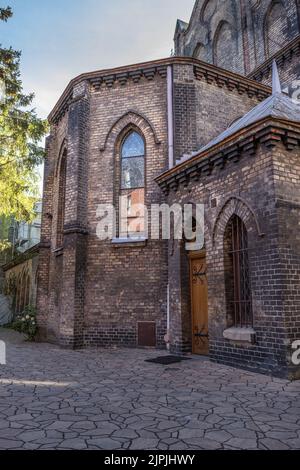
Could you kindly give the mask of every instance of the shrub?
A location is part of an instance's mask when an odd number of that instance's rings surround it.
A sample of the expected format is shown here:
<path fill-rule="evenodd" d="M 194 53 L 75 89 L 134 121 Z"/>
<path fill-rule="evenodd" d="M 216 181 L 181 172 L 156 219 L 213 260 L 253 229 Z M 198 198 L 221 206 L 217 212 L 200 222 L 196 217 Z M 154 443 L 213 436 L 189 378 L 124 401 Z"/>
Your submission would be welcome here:
<path fill-rule="evenodd" d="M 36 309 L 32 306 L 27 306 L 22 313 L 18 315 L 15 321 L 13 322 L 12 327 L 14 330 L 24 334 L 27 336 L 28 341 L 33 341 L 35 337 L 37 332 Z"/>

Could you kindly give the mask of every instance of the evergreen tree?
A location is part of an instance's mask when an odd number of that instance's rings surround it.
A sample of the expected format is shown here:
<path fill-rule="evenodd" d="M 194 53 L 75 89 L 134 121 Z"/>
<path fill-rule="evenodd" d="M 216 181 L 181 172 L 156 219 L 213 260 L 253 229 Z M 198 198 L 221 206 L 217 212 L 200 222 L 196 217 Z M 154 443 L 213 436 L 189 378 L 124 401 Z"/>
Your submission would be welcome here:
<path fill-rule="evenodd" d="M 44 151 L 40 144 L 41 140 L 47 131 L 47 122 L 39 119 L 36 113 L 31 107 L 34 96 L 33 94 L 24 95 L 20 74 L 20 61 L 21 53 L 10 48 L 3 48 L 0 43 L 0 216 L 6 216 L 13 217 L 17 220 L 30 220 L 34 213 L 34 207 L 38 194 L 38 165 L 42 163 L 44 156 Z M 0 9 L 0 34 L 1 32 L 1 21 L 7 21 L 12 15 L 12 10 L 8 7 Z"/>

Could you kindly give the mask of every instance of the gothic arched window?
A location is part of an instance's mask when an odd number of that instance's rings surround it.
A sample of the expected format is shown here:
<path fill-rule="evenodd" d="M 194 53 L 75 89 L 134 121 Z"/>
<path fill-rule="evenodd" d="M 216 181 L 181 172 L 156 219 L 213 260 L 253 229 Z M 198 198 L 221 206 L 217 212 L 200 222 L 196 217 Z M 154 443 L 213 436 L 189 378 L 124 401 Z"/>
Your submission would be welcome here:
<path fill-rule="evenodd" d="M 236 34 L 236 30 L 234 26 L 225 21 L 221 21 L 218 26 L 216 30 L 213 42 L 213 63 L 217 66 L 229 70 L 236 72 L 240 72 L 242 67 L 240 62 L 241 52 L 240 46 L 235 38 Z"/>
<path fill-rule="evenodd" d="M 144 141 L 140 134 L 134 131 L 129 133 L 125 139 L 122 146 L 122 189 L 133 189 L 140 188 L 144 187 L 145 147 Z"/>
<path fill-rule="evenodd" d="M 264 29 L 265 27 L 265 41 L 266 53 L 267 57 L 271 57 L 283 47 L 289 39 L 289 32 L 287 12 L 286 8 L 281 0 L 274 0 L 270 5 L 266 15 Z"/>
<path fill-rule="evenodd" d="M 224 237 L 224 257 L 225 279 L 225 284 L 227 311 L 227 319 L 229 327 L 253 327 L 253 322 L 252 301 L 249 262 L 248 235 L 247 230 L 244 223 L 238 216 L 234 215 L 227 224 Z"/>
<path fill-rule="evenodd" d="M 67 160 L 67 152 L 68 151 L 64 150 L 62 156 L 60 164 L 59 174 L 58 187 L 58 196 L 57 219 L 57 243 L 56 241 L 57 248 L 61 248 L 63 245 L 63 236 L 65 217 L 65 210 L 66 188 L 66 182 Z"/>
<path fill-rule="evenodd" d="M 143 137 L 136 131 L 130 131 L 124 139 L 121 148 L 121 187 L 120 194 L 121 198 L 120 207 L 120 226 L 119 235 L 121 238 L 131 236 L 140 236 L 144 234 L 145 224 L 144 201 L 145 203 L 145 143 Z"/>

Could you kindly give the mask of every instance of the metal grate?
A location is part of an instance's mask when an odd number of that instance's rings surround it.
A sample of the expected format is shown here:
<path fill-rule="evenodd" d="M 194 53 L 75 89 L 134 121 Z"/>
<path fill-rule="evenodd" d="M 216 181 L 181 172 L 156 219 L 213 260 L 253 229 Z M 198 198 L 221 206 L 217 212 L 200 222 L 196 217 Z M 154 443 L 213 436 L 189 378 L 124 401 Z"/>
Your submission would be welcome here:
<path fill-rule="evenodd" d="M 253 327 L 253 316 L 251 294 L 251 286 L 249 268 L 249 262 L 248 239 L 247 231 L 245 225 L 239 217 L 235 216 L 230 222 L 231 246 L 229 253 L 231 257 L 233 276 L 233 292 L 232 309 L 234 322 L 234 326 L 239 327 Z"/>

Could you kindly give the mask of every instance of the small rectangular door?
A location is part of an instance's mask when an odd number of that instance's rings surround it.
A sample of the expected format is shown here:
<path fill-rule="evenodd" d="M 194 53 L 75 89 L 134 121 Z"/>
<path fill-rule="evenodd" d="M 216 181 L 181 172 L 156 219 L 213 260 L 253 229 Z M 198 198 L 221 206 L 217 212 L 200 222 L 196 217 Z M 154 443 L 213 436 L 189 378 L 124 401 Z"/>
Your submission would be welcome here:
<path fill-rule="evenodd" d="M 197 257 L 191 257 L 190 261 L 191 283 L 191 293 L 192 315 L 192 327 L 193 349 L 193 354 L 208 355 L 209 351 L 209 342 L 208 319 L 208 298 L 207 273 L 206 255 L 200 255 Z"/>

